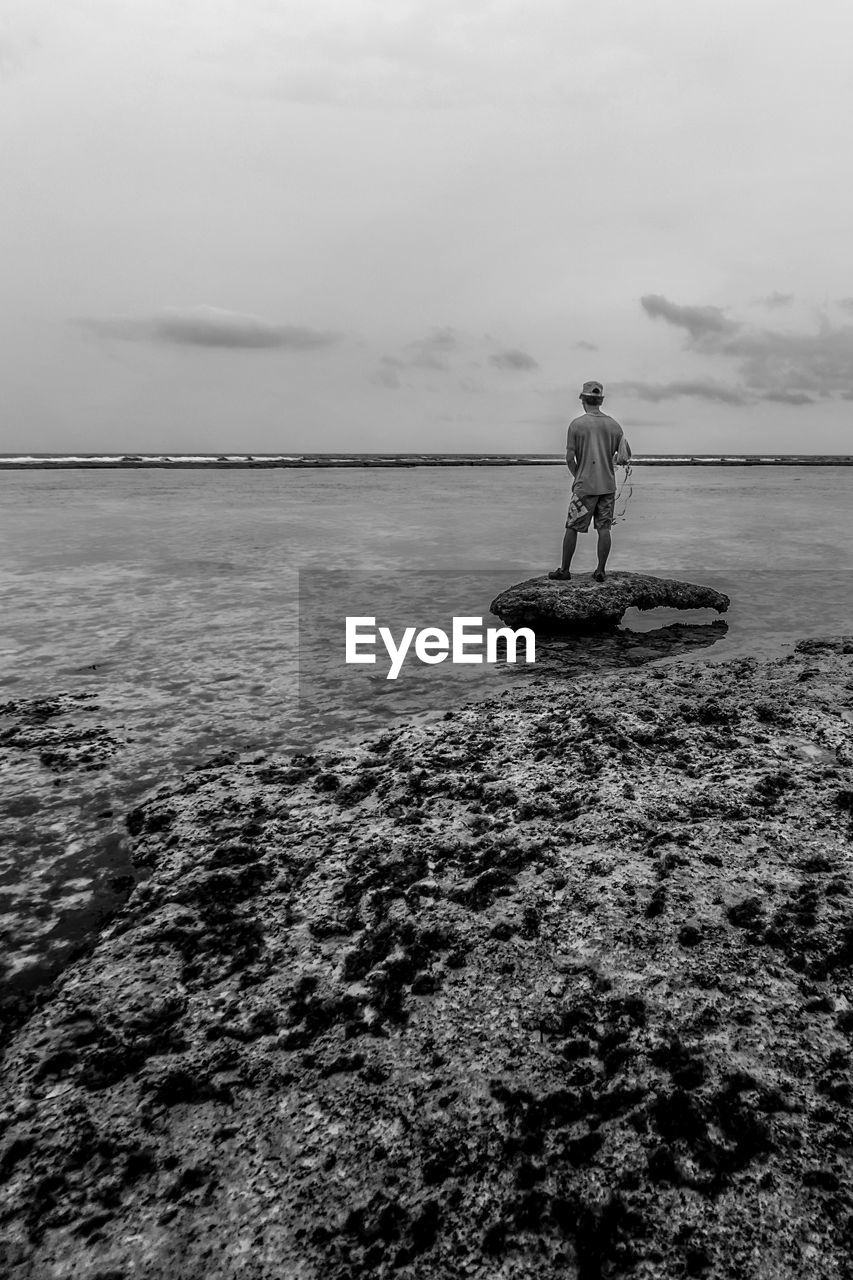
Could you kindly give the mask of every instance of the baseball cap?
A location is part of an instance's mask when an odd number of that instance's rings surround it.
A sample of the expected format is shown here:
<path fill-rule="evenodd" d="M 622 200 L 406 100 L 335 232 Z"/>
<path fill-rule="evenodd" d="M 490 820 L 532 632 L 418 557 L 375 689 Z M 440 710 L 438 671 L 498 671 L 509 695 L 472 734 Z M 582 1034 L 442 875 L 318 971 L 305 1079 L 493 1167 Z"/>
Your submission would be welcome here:
<path fill-rule="evenodd" d="M 603 385 L 597 381 L 593 380 L 584 382 L 581 394 L 581 396 L 594 397 L 603 396 L 604 392 Z"/>

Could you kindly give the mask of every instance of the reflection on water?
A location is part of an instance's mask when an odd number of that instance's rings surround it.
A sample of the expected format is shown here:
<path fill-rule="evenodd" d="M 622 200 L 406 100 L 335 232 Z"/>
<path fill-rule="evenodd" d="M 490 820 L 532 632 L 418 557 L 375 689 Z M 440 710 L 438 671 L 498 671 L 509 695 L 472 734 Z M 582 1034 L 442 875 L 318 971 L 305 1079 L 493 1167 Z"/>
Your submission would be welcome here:
<path fill-rule="evenodd" d="M 589 636 L 536 637 L 536 664 L 527 664 L 524 644 L 519 644 L 515 662 L 506 660 L 506 644 L 499 644 L 500 662 L 452 662 L 452 655 L 432 665 L 418 660 L 413 636 L 404 650 L 406 632 L 437 628 L 451 637 L 454 619 L 465 619 L 468 632 L 481 638 L 485 629 L 503 627 L 501 620 L 488 611 L 488 603 L 509 583 L 519 578 L 519 570 L 426 571 L 412 574 L 308 570 L 299 575 L 299 716 L 304 740 L 311 741 L 357 729 L 362 735 L 398 716 L 428 712 L 441 712 L 537 678 L 574 678 L 617 667 L 636 666 L 652 660 L 683 655 L 721 642 L 729 626 L 710 610 L 690 611 L 691 626 L 656 617 L 653 626 L 635 630 L 630 625 Z M 361 645 L 360 654 L 374 663 L 349 663 L 346 659 L 345 619 L 360 619 L 360 634 L 374 639 Z M 465 656 L 484 658 L 483 644 L 468 644 Z M 390 647 L 404 654 L 393 671 Z M 657 610 L 653 613 L 684 617 L 676 610 Z M 389 633 L 388 644 L 380 637 L 380 627 Z"/>

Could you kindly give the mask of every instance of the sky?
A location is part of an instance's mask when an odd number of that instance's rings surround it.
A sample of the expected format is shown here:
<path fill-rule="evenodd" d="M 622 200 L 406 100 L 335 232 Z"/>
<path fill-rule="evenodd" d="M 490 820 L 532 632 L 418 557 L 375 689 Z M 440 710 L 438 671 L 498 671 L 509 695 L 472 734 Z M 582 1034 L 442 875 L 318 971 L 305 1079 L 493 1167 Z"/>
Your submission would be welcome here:
<path fill-rule="evenodd" d="M 359 0 L 4 0 L 0 13 L 0 243 L 2 247 L 0 452 L 561 451 L 583 380 L 599 379 L 636 452 L 853 452 L 853 183 L 850 179 L 853 10 L 847 1 L 769 0 Z"/>

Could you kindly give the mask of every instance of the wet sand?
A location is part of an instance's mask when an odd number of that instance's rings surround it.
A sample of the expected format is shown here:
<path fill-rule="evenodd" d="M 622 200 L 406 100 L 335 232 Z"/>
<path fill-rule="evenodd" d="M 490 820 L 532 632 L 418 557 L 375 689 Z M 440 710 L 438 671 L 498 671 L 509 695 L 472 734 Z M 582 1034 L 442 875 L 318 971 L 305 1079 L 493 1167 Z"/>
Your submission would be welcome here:
<path fill-rule="evenodd" d="M 680 663 L 569 680 L 553 677 L 428 723 L 395 729 L 350 748 L 203 768 L 162 789 L 127 818 L 134 862 L 143 878 L 88 955 L 73 963 L 6 1050 L 2 1070 L 0 1257 L 13 1280 L 120 1277 L 429 1277 L 820 1277 L 847 1277 L 853 1239 L 853 1082 L 850 1053 L 853 1030 L 853 639 L 803 642 L 787 659 Z"/>

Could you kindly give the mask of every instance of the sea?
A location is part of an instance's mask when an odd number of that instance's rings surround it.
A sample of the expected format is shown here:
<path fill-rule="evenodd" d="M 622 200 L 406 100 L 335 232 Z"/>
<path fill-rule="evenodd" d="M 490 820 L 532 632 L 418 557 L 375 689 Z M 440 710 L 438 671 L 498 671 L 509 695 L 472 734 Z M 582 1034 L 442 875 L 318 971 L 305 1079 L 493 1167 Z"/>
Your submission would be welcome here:
<path fill-rule="evenodd" d="M 132 884 L 125 817 L 147 793 L 216 758 L 316 750 L 322 744 L 363 739 L 405 715 L 433 716 L 529 680 L 578 678 L 654 661 L 718 661 L 735 654 L 784 655 L 800 637 L 853 632 L 853 468 L 846 466 L 642 466 L 620 492 L 610 568 L 703 582 L 730 595 L 728 614 L 628 613 L 618 635 L 545 646 L 536 666 L 411 667 L 395 682 L 383 667 L 346 667 L 343 623 L 350 612 L 394 627 L 443 625 L 452 612 L 489 619 L 489 602 L 502 588 L 557 566 L 568 498 L 568 475 L 561 465 L 320 467 L 100 467 L 47 469 L 34 465 L 0 471 L 0 978 L 0 1012 L 38 991 L 81 949 Z M 40 735 L 66 731 L 109 744 L 91 757 L 39 749 Z M 580 537 L 574 567 L 582 575 L 595 565 L 595 536 Z M 33 700 L 52 700 L 61 711 L 33 718 Z"/>

